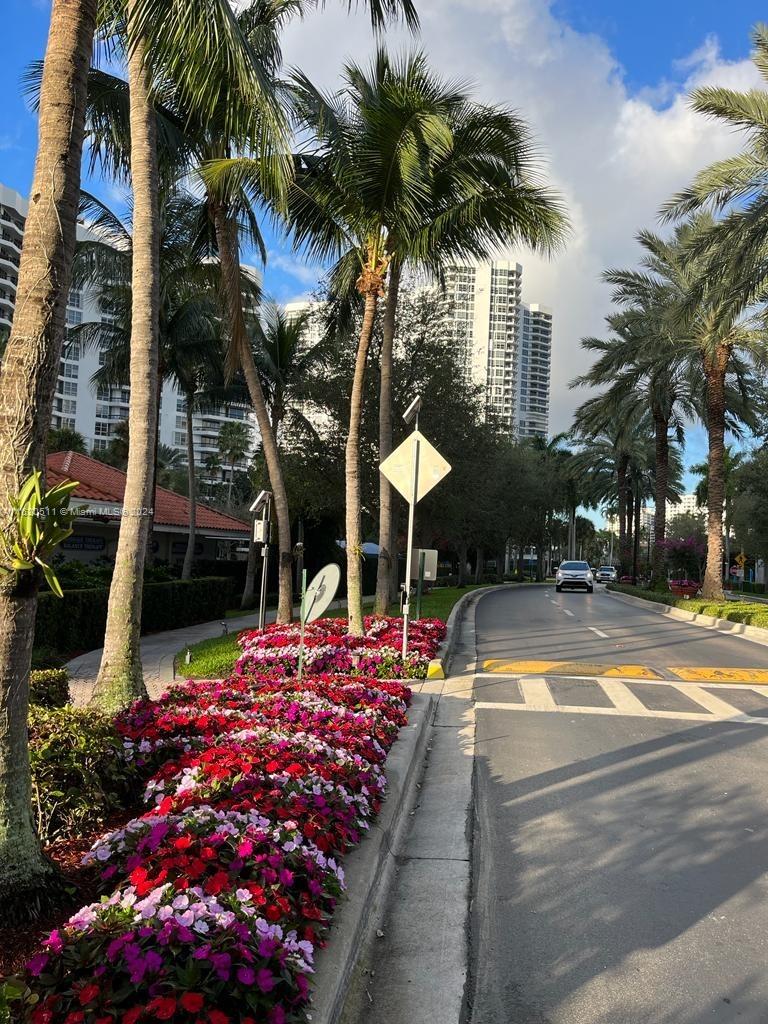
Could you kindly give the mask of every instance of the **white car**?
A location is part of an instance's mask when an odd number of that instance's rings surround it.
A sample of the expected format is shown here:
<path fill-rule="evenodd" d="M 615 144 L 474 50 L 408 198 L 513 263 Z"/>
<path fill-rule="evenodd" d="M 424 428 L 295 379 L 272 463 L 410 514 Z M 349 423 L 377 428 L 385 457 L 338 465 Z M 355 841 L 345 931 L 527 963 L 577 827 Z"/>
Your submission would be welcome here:
<path fill-rule="evenodd" d="M 556 572 L 556 590 L 559 594 L 564 589 L 585 589 L 589 594 L 593 593 L 594 577 L 588 562 L 584 561 L 567 561 L 560 564 Z"/>
<path fill-rule="evenodd" d="M 604 565 L 599 568 L 597 575 L 597 581 L 603 583 L 616 582 L 618 578 L 618 574 L 617 570 L 614 566 Z"/>

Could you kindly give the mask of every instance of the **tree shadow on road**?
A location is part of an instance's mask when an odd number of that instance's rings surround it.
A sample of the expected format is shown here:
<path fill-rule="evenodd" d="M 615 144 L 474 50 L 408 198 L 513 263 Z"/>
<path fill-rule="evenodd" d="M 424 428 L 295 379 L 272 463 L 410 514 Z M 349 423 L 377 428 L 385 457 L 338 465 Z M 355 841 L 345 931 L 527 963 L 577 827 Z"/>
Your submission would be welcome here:
<path fill-rule="evenodd" d="M 768 1022 L 768 979 L 764 970 L 768 913 L 762 881 L 768 867 L 768 822 L 762 769 L 768 749 L 768 733 L 763 726 L 721 723 L 682 727 L 681 722 L 611 719 L 616 725 L 598 732 L 600 754 L 570 761 L 568 750 L 578 743 L 578 726 L 566 716 L 510 712 L 510 727 L 501 734 L 499 717 L 479 718 L 477 758 L 478 781 L 476 875 L 473 923 L 475 990 L 473 1024 L 697 1024 L 704 1021 Z M 552 767 L 531 773 L 530 765 L 545 762 Z"/>

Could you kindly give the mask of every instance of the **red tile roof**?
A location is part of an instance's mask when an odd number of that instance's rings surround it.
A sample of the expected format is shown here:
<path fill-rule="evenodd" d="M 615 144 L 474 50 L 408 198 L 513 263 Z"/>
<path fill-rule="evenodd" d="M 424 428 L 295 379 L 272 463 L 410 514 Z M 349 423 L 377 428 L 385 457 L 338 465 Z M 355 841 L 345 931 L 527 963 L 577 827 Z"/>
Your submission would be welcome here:
<path fill-rule="evenodd" d="M 68 451 L 49 454 L 46 463 L 47 485 L 51 485 L 68 479 L 79 481 L 73 496 L 85 500 L 104 502 L 118 505 L 122 504 L 125 490 L 126 473 L 83 454 Z M 189 499 L 162 487 L 157 487 L 154 522 L 159 525 L 176 526 L 187 529 L 189 516 Z M 197 528 L 206 531 L 249 533 L 250 525 L 246 522 L 197 503 Z"/>

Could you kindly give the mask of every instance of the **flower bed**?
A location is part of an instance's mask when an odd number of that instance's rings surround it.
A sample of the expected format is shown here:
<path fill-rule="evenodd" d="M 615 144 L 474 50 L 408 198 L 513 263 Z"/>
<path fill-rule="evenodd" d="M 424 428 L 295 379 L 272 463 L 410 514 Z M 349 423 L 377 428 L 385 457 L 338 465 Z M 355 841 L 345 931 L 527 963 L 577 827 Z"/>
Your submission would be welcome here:
<path fill-rule="evenodd" d="M 280 1024 L 304 1018 L 315 949 L 326 941 L 328 926 L 343 885 L 342 856 L 361 839 L 379 810 L 386 786 L 382 765 L 405 719 L 411 692 L 405 684 L 364 675 L 339 675 L 338 662 L 365 652 L 358 664 L 384 672 L 399 661 L 392 643 L 396 625 L 389 620 L 368 622 L 366 636 L 353 643 L 333 621 L 323 641 L 320 628 L 314 627 L 311 665 L 328 664 L 327 649 L 341 651 L 334 674 L 312 674 L 300 683 L 290 674 L 295 663 L 290 630 L 272 628 L 270 640 L 247 635 L 237 673 L 228 681 L 188 682 L 171 689 L 159 702 L 140 701 L 116 719 L 126 762 L 143 777 L 148 812 L 98 840 L 85 859 L 98 867 L 103 899 L 84 908 L 51 935 L 27 968 L 28 991 L 19 1015 L 35 1024 L 143 1024 L 155 1019 L 180 1024 Z M 442 639 L 443 624 L 416 624 L 413 649 L 402 668 L 414 676 L 424 667 Z"/>
<path fill-rule="evenodd" d="M 408 655 L 404 662 L 401 657 L 402 619 L 368 616 L 365 620 L 365 634 L 360 637 L 348 635 L 346 619 L 322 619 L 308 625 L 305 632 L 305 670 L 312 673 L 350 673 L 383 678 L 418 678 L 425 676 L 427 665 L 445 635 L 445 624 L 438 619 L 422 619 L 412 623 L 409 632 Z M 245 631 L 237 638 L 243 652 L 235 665 L 235 673 L 241 675 L 272 673 L 294 674 L 297 670 L 299 651 L 299 628 L 296 624 L 286 627 L 272 627 L 264 631 Z"/>

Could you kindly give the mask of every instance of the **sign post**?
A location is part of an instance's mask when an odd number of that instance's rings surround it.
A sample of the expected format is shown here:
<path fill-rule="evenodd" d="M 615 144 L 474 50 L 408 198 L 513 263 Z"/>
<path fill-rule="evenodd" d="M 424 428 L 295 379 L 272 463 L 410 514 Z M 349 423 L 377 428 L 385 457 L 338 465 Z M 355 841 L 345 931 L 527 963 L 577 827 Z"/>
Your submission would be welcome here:
<path fill-rule="evenodd" d="M 253 538 L 254 544 L 261 544 L 262 572 L 258 625 L 259 630 L 264 630 L 266 622 L 266 607 L 270 526 L 272 493 L 262 489 L 250 509 L 256 516 L 261 511 L 261 519 L 254 519 L 253 528 Z"/>
<path fill-rule="evenodd" d="M 380 471 L 409 503 L 405 590 L 403 608 L 403 626 L 402 659 L 406 659 L 407 651 L 408 628 L 410 613 L 410 595 L 413 561 L 413 551 L 412 547 L 416 504 L 451 471 L 451 466 L 437 451 L 418 429 L 418 416 L 421 400 L 417 398 L 404 416 L 407 422 L 414 418 L 414 430 L 406 440 L 380 464 Z"/>
<path fill-rule="evenodd" d="M 302 569 L 302 581 L 300 615 L 300 638 L 298 668 L 298 678 L 300 683 L 303 676 L 304 654 L 305 650 L 304 637 L 306 624 L 315 620 L 326 610 L 334 598 L 341 579 L 340 567 L 336 563 L 331 563 L 323 568 L 314 579 L 311 585 L 307 588 L 307 571 Z"/>

